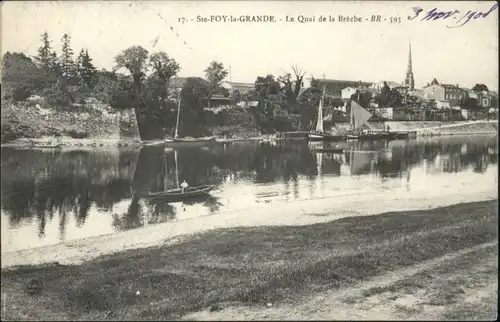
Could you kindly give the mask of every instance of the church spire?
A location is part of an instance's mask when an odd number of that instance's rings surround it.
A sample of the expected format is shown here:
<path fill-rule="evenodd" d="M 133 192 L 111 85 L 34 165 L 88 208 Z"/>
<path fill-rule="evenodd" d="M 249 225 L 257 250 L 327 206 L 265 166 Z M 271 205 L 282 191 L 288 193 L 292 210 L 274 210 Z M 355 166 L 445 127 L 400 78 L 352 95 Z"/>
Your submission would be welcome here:
<path fill-rule="evenodd" d="M 411 42 L 409 45 L 409 54 L 408 61 L 407 74 L 411 74 L 412 72 L 412 64 L 411 47 Z"/>
<path fill-rule="evenodd" d="M 412 65 L 411 46 L 411 42 L 409 45 L 409 50 L 408 63 L 405 80 L 405 86 L 409 87 L 410 90 L 414 89 L 414 78 L 412 70 Z"/>

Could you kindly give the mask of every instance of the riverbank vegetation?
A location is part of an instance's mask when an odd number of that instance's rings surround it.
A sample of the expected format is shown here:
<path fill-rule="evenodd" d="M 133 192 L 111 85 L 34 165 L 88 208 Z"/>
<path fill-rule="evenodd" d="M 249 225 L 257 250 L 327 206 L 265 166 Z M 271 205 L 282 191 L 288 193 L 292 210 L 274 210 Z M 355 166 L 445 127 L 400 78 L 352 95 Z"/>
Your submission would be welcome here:
<path fill-rule="evenodd" d="M 371 216 L 341 219 L 328 223 L 294 227 L 263 227 L 224 229 L 187 237 L 179 244 L 123 252 L 97 259 L 78 266 L 53 266 L 23 267 L 2 271 L 2 287 L 4 295 L 2 317 L 6 319 L 150 319 L 177 319 L 188 313 L 206 309 L 217 310 L 226 305 L 247 306 L 265 309 L 267 303 L 277 306 L 298 303 L 319 292 L 348 286 L 385 273 L 411 267 L 424 261 L 497 240 L 498 232 L 497 200 L 418 211 L 409 211 Z M 26 286 L 30 283 L 40 285 L 40 295 L 27 295 Z M 425 287 L 414 283 L 408 286 L 416 288 Z M 449 272 L 455 268 L 447 265 Z"/>
<path fill-rule="evenodd" d="M 172 134 L 176 123 L 177 101 L 181 99 L 182 109 L 179 130 L 181 136 L 200 136 L 223 130 L 224 125 L 234 132 L 262 132 L 273 133 L 278 130 L 286 130 L 307 127 L 315 115 L 312 106 L 316 107 L 319 97 L 318 92 L 299 95 L 303 84 L 304 72 L 294 65 L 294 77 L 289 73 L 276 78 L 271 75 L 256 78 L 255 90 L 241 95 L 238 91 L 231 93 L 220 85 L 229 74 L 222 62 L 212 61 L 205 70 L 205 78 L 191 77 L 182 82 L 178 82 L 177 75 L 182 67 L 173 57 L 162 51 L 150 52 L 139 45 L 127 48 L 115 55 L 114 64 L 111 70 L 97 70 L 88 49 L 82 48 L 76 55 L 71 45 L 71 36 L 65 33 L 61 39 L 61 51 L 57 53 L 49 36 L 46 32 L 41 35 L 41 44 L 35 57 L 29 57 L 22 53 L 6 53 L 3 58 L 2 87 L 2 115 L 5 119 L 2 128 L 2 141 L 25 135 L 29 137 L 45 131 L 33 130 L 34 125 L 19 123 L 11 112 L 36 106 L 31 113 L 36 113 L 39 109 L 78 114 L 90 104 L 110 113 L 122 110 L 134 110 L 141 139 L 156 139 Z M 246 109 L 236 108 L 230 113 L 226 111 L 219 113 L 208 111 L 212 106 L 212 96 L 230 98 L 230 103 L 234 108 L 238 102 L 258 101 L 258 105 Z M 301 115 L 302 120 L 287 117 L 288 113 Z M 51 132 L 66 132 L 59 128 Z M 79 136 L 88 136 L 94 133 L 84 133 Z M 78 123 L 78 118 L 74 118 L 72 123 Z M 234 126 L 242 127 L 234 130 Z"/>

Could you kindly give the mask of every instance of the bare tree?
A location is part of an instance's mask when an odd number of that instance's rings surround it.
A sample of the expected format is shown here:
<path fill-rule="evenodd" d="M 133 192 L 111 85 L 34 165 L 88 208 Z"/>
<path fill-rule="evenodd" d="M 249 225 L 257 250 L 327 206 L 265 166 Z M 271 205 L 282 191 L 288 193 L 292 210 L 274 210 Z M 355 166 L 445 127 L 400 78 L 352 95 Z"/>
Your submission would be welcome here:
<path fill-rule="evenodd" d="M 295 98 L 300 92 L 300 90 L 303 86 L 303 79 L 306 73 L 306 71 L 304 71 L 297 66 L 298 65 L 293 65 L 292 68 L 293 72 L 295 76 L 294 87 L 294 92 Z"/>

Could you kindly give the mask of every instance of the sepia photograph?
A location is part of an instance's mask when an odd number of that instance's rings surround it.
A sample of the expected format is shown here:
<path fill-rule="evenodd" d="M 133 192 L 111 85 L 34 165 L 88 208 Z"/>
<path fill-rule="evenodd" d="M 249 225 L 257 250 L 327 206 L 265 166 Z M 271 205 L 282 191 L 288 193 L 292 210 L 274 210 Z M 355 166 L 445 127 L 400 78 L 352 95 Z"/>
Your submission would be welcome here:
<path fill-rule="evenodd" d="M 187 321 L 258 320 L 497 320 L 498 307 L 498 1 L 255 1 L 20 1 L 8 0 L 1 2 L 1 318 L 6 321 L 66 320 L 109 321 L 183 320 Z"/>

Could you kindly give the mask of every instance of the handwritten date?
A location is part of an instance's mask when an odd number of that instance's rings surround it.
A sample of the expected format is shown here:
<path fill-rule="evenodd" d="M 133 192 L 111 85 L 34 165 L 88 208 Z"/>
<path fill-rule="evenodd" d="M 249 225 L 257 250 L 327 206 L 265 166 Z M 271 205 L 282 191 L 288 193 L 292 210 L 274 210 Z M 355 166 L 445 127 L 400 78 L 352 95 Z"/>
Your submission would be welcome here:
<path fill-rule="evenodd" d="M 461 13 L 459 10 L 441 11 L 436 8 L 434 8 L 425 13 L 421 13 L 425 10 L 417 6 L 413 8 L 413 16 L 408 16 L 408 20 L 413 20 L 420 16 L 420 21 L 434 21 L 439 19 L 443 20 L 451 18 L 456 22 L 452 25 L 446 26 L 449 28 L 454 28 L 463 26 L 468 23 L 472 19 L 483 19 L 487 17 L 498 8 L 498 2 L 491 7 L 489 11 L 485 12 L 481 12 L 468 10 L 465 14 Z"/>

